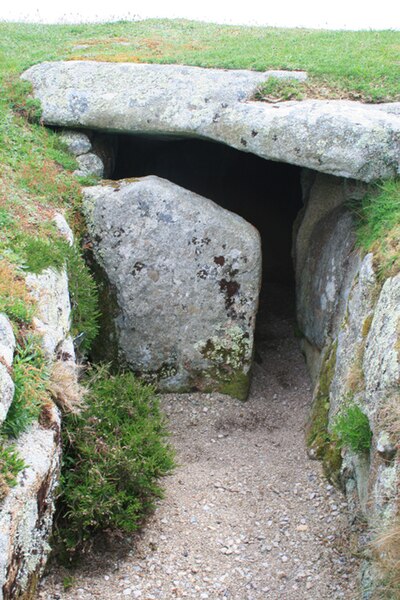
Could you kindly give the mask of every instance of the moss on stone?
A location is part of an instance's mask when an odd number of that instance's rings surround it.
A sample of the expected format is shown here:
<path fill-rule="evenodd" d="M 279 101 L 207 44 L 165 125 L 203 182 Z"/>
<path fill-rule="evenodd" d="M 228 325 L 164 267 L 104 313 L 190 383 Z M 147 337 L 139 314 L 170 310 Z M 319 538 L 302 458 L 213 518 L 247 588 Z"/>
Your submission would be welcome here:
<path fill-rule="evenodd" d="M 333 378 L 336 356 L 337 344 L 333 343 L 328 349 L 325 355 L 321 369 L 316 393 L 311 411 L 310 418 L 307 429 L 307 446 L 313 449 L 316 456 L 319 458 L 320 449 L 325 443 L 328 436 L 329 400 L 329 392 L 331 383 Z"/>
<path fill-rule="evenodd" d="M 365 338 L 367 337 L 371 327 L 373 319 L 373 313 L 369 314 L 364 320 L 362 327 L 362 337 Z"/>
<path fill-rule="evenodd" d="M 306 433 L 306 443 L 312 452 L 314 457 L 320 460 L 322 463 L 325 475 L 329 481 L 336 485 L 340 484 L 340 472 L 342 460 L 340 443 L 337 437 L 328 431 L 330 399 L 329 394 L 335 368 L 336 360 L 337 343 L 333 342 L 326 352 L 321 369 L 316 394 L 314 400 Z"/>
<path fill-rule="evenodd" d="M 218 389 L 219 392 L 241 400 L 246 400 L 248 396 L 249 392 L 250 384 L 250 377 L 249 373 L 246 374 L 242 371 L 238 371 L 232 375 L 230 379 L 226 381 L 221 383 Z"/>

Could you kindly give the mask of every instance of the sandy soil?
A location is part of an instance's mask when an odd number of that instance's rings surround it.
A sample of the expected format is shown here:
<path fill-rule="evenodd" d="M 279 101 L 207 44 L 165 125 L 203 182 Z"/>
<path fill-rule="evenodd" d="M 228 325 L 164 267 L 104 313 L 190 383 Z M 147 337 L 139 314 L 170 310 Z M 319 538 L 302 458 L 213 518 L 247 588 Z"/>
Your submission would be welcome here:
<path fill-rule="evenodd" d="M 272 600 L 354 600 L 358 598 L 358 561 L 350 553 L 345 498 L 324 479 L 319 464 L 308 459 L 304 445 L 304 425 L 311 401 L 310 382 L 289 319 L 281 316 L 264 322 L 258 344 L 258 353 L 262 361 L 255 364 L 252 390 L 248 403 L 243 403 L 223 396 L 198 394 L 164 396 L 161 403 L 169 419 L 179 466 L 164 482 L 166 493 L 142 533 L 98 549 L 73 573 L 55 567 L 42 583 L 37 598 L 49 600 L 139 598 L 143 600 L 185 598 L 189 599 Z M 62 581 L 73 576 L 73 586 L 65 592 Z"/>

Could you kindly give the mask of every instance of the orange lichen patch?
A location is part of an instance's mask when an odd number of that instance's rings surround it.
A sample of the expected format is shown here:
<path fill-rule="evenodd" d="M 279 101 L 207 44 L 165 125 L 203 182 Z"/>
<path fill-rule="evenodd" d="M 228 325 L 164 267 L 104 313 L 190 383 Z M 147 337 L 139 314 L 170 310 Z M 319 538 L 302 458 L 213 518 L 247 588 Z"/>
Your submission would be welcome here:
<path fill-rule="evenodd" d="M 113 37 L 111 38 L 101 38 L 87 39 L 74 41 L 74 46 L 80 45 L 85 46 L 90 46 L 111 45 L 116 44 L 129 43 L 132 41 L 125 37 Z"/>
<path fill-rule="evenodd" d="M 67 176 L 68 174 L 63 168 L 52 160 L 47 159 L 23 164 L 17 175 L 17 179 L 18 183 L 32 194 L 44 196 L 48 199 L 50 198 L 54 206 L 60 206 L 74 194 L 79 192 L 79 184 L 71 178 Z"/>
<path fill-rule="evenodd" d="M 89 56 L 85 56 L 84 60 L 90 61 L 103 62 L 127 62 L 138 63 L 143 62 L 143 58 L 138 56 L 127 53 L 119 53 L 117 54 L 97 54 Z M 81 56 L 73 56 L 68 58 L 70 60 L 81 60 L 84 58 Z"/>

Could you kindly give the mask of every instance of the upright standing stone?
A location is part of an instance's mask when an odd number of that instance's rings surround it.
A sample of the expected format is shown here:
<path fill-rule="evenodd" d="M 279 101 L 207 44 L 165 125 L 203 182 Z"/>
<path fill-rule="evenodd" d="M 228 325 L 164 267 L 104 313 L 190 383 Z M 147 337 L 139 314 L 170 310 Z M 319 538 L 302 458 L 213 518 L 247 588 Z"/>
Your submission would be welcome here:
<path fill-rule="evenodd" d="M 95 257 L 105 271 L 111 285 L 116 291 L 118 314 L 115 321 L 120 359 L 135 371 L 155 381 L 161 390 L 218 390 L 243 399 L 248 394 L 249 374 L 253 351 L 253 337 L 261 277 L 261 251 L 259 234 L 255 228 L 237 215 L 223 209 L 211 201 L 160 178 L 150 177 L 87 188 L 84 194 L 84 204 Z"/>

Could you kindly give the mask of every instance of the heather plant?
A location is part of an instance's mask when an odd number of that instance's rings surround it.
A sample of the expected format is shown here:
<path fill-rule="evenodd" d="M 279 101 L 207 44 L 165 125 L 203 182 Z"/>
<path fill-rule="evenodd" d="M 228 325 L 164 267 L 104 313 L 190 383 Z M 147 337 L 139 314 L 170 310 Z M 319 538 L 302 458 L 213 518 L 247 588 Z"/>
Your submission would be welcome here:
<path fill-rule="evenodd" d="M 68 414 L 64 415 L 63 432 L 64 452 L 61 491 L 57 521 L 59 538 L 63 548 L 71 555 L 82 549 L 94 534 L 110 529 L 131 532 L 137 529 L 146 514 L 153 508 L 155 499 L 162 496 L 162 491 L 157 479 L 170 472 L 174 464 L 172 451 L 167 442 L 167 432 L 153 388 L 138 381 L 132 373 L 110 374 L 108 368 L 103 366 L 92 370 L 86 383 L 88 390 L 85 398 L 86 403 L 79 414 Z"/>

